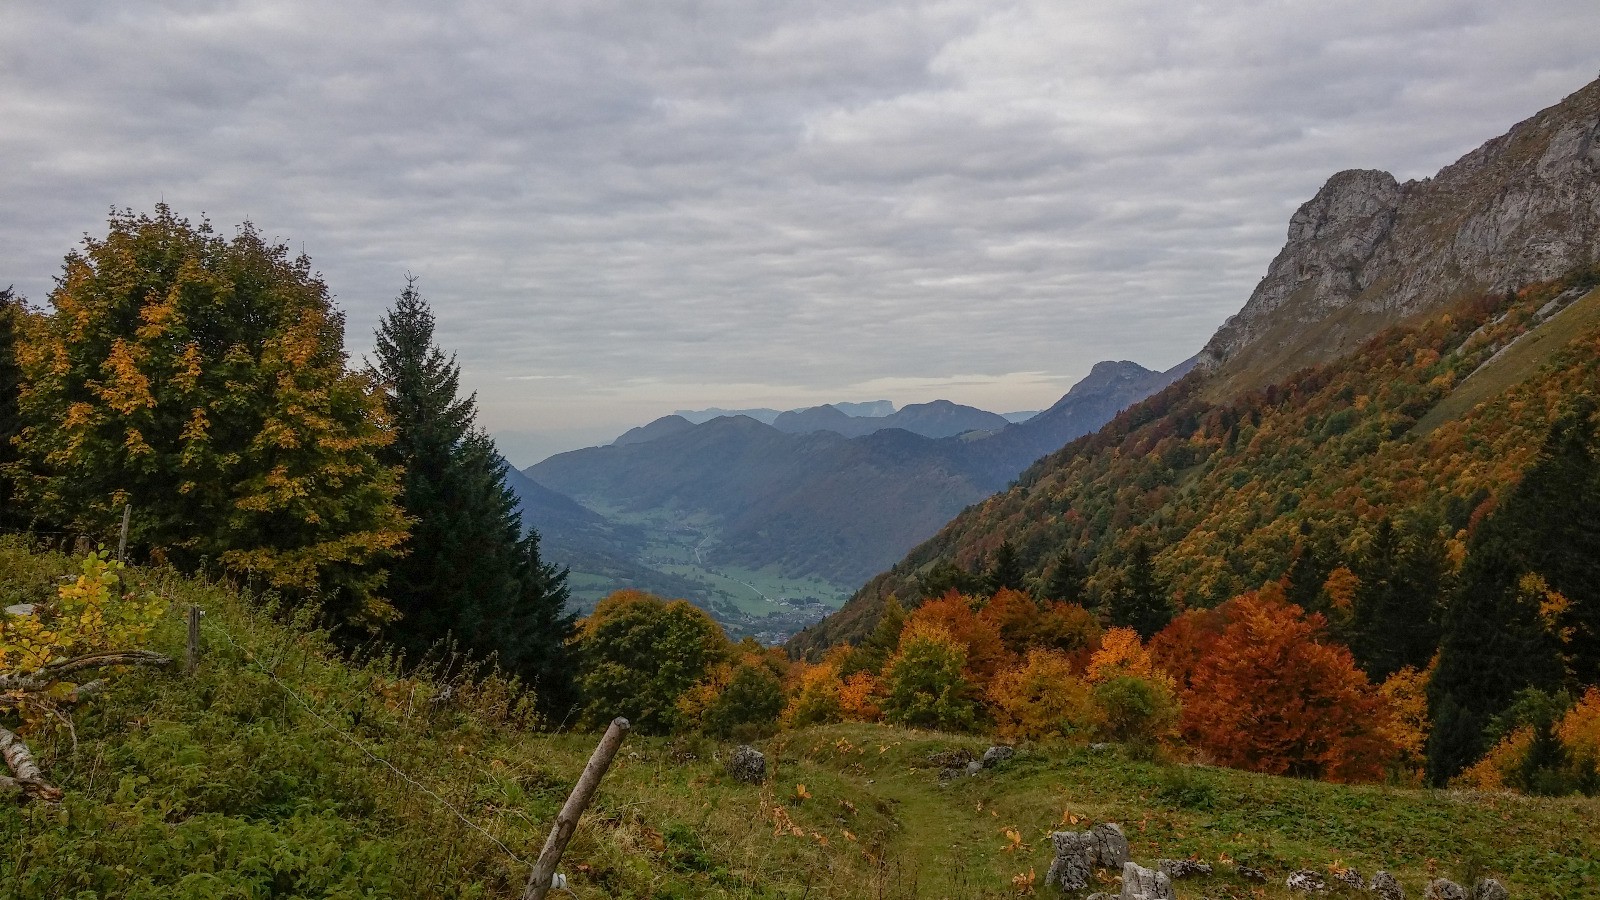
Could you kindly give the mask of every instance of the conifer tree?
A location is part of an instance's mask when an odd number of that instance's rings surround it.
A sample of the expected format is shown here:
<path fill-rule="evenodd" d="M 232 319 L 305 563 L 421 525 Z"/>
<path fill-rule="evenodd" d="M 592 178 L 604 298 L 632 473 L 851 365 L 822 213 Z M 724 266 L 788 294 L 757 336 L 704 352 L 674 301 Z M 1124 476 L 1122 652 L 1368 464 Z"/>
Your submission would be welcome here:
<path fill-rule="evenodd" d="M 541 560 L 538 533 L 524 530 L 515 497 L 505 482 L 507 466 L 488 436 L 475 429 L 475 399 L 460 396 L 460 369 L 453 356 L 447 358 L 434 342 L 435 319 L 412 278 L 377 330 L 375 372 L 395 434 L 384 460 L 402 471 L 400 504 L 413 523 L 407 554 L 394 565 L 388 595 L 401 616 L 390 636 L 403 647 L 421 652 L 452 635 L 472 652 L 495 655 L 500 666 L 535 683 L 539 701 L 551 710 L 573 699 L 563 650 L 573 619 L 562 610 L 568 597 L 565 571 Z"/>
<path fill-rule="evenodd" d="M 194 227 L 161 204 L 152 215 L 114 212 L 106 239 L 86 238 L 82 248 L 69 254 L 50 300 L 54 311 L 41 317 L 18 353 L 23 375 L 18 491 L 45 524 L 107 540 L 114 533 L 126 503 L 132 503 L 130 547 L 190 568 L 207 559 L 240 576 L 301 598 L 316 594 L 335 619 L 373 624 L 393 612 L 381 598 L 385 562 L 405 538 L 405 521 L 395 504 L 395 476 L 377 457 L 388 436 L 380 403 L 366 376 L 347 371 L 342 318 L 307 258 L 266 242 L 248 223 L 231 240 L 217 237 L 207 222 Z"/>
<path fill-rule="evenodd" d="M 987 579 L 990 593 L 1003 589 L 1022 590 L 1026 575 L 1015 547 L 1009 540 L 1004 540 L 996 550 L 987 573 Z"/>
<path fill-rule="evenodd" d="M 1042 593 L 1044 599 L 1087 606 L 1085 585 L 1087 573 L 1070 551 L 1063 551 L 1057 560 L 1043 588 Z"/>
<path fill-rule="evenodd" d="M 1328 561 L 1323 547 L 1315 541 L 1310 522 L 1302 520 L 1299 527 L 1299 536 L 1292 561 L 1286 574 L 1286 596 L 1290 602 L 1309 612 L 1324 612 L 1322 588 L 1333 567 Z"/>
<path fill-rule="evenodd" d="M 1600 530 L 1592 513 L 1600 498 L 1594 454 L 1593 400 L 1581 396 L 1554 422 L 1536 461 L 1491 515 L 1484 519 L 1470 538 L 1458 592 L 1445 617 L 1439 665 L 1428 689 L 1433 728 L 1428 745 L 1429 778 L 1442 784 L 1478 758 L 1488 747 L 1487 729 L 1523 689 L 1556 690 L 1567 676 L 1593 680 L 1596 665 L 1593 641 L 1573 641 L 1570 673 L 1565 671 L 1558 636 L 1566 627 L 1581 635 L 1600 610 Z M 1552 623 L 1548 594 L 1528 591 L 1530 574 L 1561 595 L 1566 607 Z"/>
<path fill-rule="evenodd" d="M 1133 628 L 1146 641 L 1170 622 L 1174 614 L 1171 600 L 1154 569 L 1153 554 L 1148 543 L 1140 539 L 1132 548 L 1124 574 L 1123 583 L 1113 592 L 1109 612 L 1112 625 Z"/>
<path fill-rule="evenodd" d="M 1358 581 L 1347 641 L 1360 664 L 1374 682 L 1381 682 L 1403 667 L 1425 668 L 1435 649 L 1438 637 L 1438 599 L 1446 568 L 1443 543 L 1437 528 L 1424 524 L 1403 533 L 1388 516 L 1380 520 L 1372 541 L 1354 569 Z"/>

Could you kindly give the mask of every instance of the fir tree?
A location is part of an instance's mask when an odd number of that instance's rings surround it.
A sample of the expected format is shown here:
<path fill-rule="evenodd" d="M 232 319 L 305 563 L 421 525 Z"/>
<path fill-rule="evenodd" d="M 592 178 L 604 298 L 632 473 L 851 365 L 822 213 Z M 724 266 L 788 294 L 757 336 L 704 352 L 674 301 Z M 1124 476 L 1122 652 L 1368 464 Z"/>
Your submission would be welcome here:
<path fill-rule="evenodd" d="M 1308 612 L 1326 612 L 1323 597 L 1323 586 L 1334 567 L 1330 564 L 1322 546 L 1315 541 L 1310 522 L 1302 520 L 1299 527 L 1299 536 L 1292 561 L 1286 574 L 1286 599 Z"/>
<path fill-rule="evenodd" d="M 1436 647 L 1438 638 L 1438 598 L 1447 567 L 1438 528 L 1423 524 L 1404 535 L 1387 516 L 1380 521 L 1373 539 L 1354 570 L 1359 580 L 1347 641 L 1362 667 L 1376 683 L 1404 667 L 1425 668 Z"/>
<path fill-rule="evenodd" d="M 1173 618 L 1174 612 L 1170 598 L 1154 570 L 1152 549 L 1141 539 L 1132 548 L 1121 585 L 1113 592 L 1109 611 L 1111 622 L 1114 626 L 1133 628 L 1146 640 L 1166 626 Z"/>
<path fill-rule="evenodd" d="M 1547 596 L 1530 592 L 1526 575 L 1536 575 L 1567 600 L 1566 623 L 1575 629 L 1596 613 L 1596 591 L 1600 589 L 1600 546 L 1592 513 L 1597 500 L 1592 400 L 1580 397 L 1552 426 L 1538 458 L 1493 514 L 1484 519 L 1471 537 L 1457 595 L 1445 616 L 1439 666 L 1429 686 L 1429 703 L 1434 725 L 1428 744 L 1429 778 L 1442 784 L 1482 755 L 1490 743 L 1487 729 L 1523 689 L 1556 690 L 1564 680 L 1562 649 L 1541 613 Z M 1593 678 L 1593 649 L 1574 642 L 1571 663 L 1578 678 Z"/>
<path fill-rule="evenodd" d="M 515 496 L 505 483 L 506 465 L 490 438 L 475 429 L 475 399 L 459 396 L 460 369 L 434 343 L 434 316 L 411 279 L 377 331 L 375 372 L 396 435 L 385 460 L 402 471 L 401 507 L 413 521 L 408 553 L 394 566 L 388 594 L 402 618 L 391 631 L 391 638 L 405 648 L 422 651 L 453 635 L 474 654 L 494 654 L 503 668 L 536 683 L 536 695 L 549 710 L 571 701 L 572 693 L 563 651 L 573 620 L 562 611 L 568 596 L 565 572 L 541 560 L 537 533 L 524 531 Z"/>
<path fill-rule="evenodd" d="M 990 593 L 1004 589 L 1021 590 L 1025 582 L 1026 576 L 1014 545 L 1007 539 L 997 548 L 986 576 Z"/>
<path fill-rule="evenodd" d="M 1070 551 L 1062 551 L 1042 589 L 1042 595 L 1045 599 L 1087 606 L 1085 585 L 1087 577 L 1087 572 Z"/>

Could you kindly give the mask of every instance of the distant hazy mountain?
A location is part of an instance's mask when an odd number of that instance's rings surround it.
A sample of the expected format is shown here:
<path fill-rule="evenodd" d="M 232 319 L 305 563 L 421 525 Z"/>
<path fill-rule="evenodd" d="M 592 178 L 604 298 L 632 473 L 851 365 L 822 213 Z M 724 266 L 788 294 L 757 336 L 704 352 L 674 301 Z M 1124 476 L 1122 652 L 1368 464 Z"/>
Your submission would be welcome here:
<path fill-rule="evenodd" d="M 1029 410 L 1003 413 L 999 414 L 1009 422 L 1016 424 L 1026 421 L 1039 413 L 1039 410 Z"/>
<path fill-rule="evenodd" d="M 888 400 L 876 400 L 878 401 L 855 402 L 838 402 L 830 404 L 847 415 L 855 417 L 880 417 L 892 415 L 896 410 L 894 404 Z"/>
<path fill-rule="evenodd" d="M 660 420 L 645 428 L 660 434 L 648 443 L 624 442 L 558 454 L 524 471 L 539 483 L 576 498 L 637 513 L 662 510 L 705 516 L 718 524 L 718 540 L 707 547 L 709 560 L 758 568 L 776 564 L 792 575 L 815 575 L 836 583 L 856 582 L 898 558 L 965 507 L 1004 487 L 1033 460 L 1100 426 L 1125 407 L 1162 388 L 1187 369 L 1188 364 L 1162 374 L 1128 362 L 1101 363 L 1054 406 L 1022 423 L 1012 425 L 999 415 L 944 401 L 910 405 L 887 417 L 851 417 L 830 405 L 782 414 L 769 425 L 746 416 L 722 417 L 685 427 Z M 872 433 L 849 436 L 842 429 L 865 428 Z"/>
<path fill-rule="evenodd" d="M 725 409 L 713 407 L 700 410 L 676 410 L 674 415 L 679 416 L 694 424 L 701 424 L 719 417 L 735 417 L 742 416 L 754 419 L 768 425 L 779 416 L 782 411 L 768 408 L 742 409 Z"/>
<path fill-rule="evenodd" d="M 643 426 L 639 426 L 629 430 L 611 442 L 615 445 L 643 443 L 664 436 L 692 428 L 694 424 L 682 416 L 674 414 L 657 419 Z"/>

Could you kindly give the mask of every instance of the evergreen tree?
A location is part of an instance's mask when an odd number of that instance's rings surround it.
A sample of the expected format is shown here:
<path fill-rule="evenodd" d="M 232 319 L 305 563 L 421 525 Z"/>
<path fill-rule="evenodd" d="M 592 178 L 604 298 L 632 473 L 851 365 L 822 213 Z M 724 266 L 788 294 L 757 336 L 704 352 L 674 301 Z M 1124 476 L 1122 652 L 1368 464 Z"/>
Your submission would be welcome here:
<path fill-rule="evenodd" d="M 266 242 L 246 223 L 230 241 L 214 235 L 208 222 L 194 227 L 161 204 L 153 216 L 115 213 L 105 240 L 86 238 L 83 249 L 69 253 L 51 298 L 52 312 L 39 318 L 19 352 L 23 378 L 17 490 L 45 524 L 107 540 L 114 534 L 126 503 L 132 503 L 130 546 L 190 568 L 207 559 L 229 571 L 300 598 L 315 594 L 336 619 L 373 624 L 393 613 L 380 596 L 387 561 L 405 538 L 405 521 L 395 503 L 394 473 L 377 458 L 388 436 L 379 399 L 365 376 L 347 371 L 342 317 L 308 259 Z"/>
<path fill-rule="evenodd" d="M 1003 589 L 1021 590 L 1026 580 L 1026 575 L 1014 545 L 1008 540 L 1004 540 L 996 550 L 986 575 L 990 593 Z"/>
<path fill-rule="evenodd" d="M 1121 585 L 1113 592 L 1109 612 L 1112 625 L 1133 628 L 1146 641 L 1172 621 L 1174 612 L 1171 600 L 1154 569 L 1153 553 L 1148 543 L 1140 539 L 1132 548 Z"/>
<path fill-rule="evenodd" d="M 1308 612 L 1324 612 L 1323 586 L 1334 567 L 1328 560 L 1330 555 L 1323 552 L 1324 548 L 1315 541 L 1310 522 L 1302 520 L 1299 527 L 1299 535 L 1294 556 L 1287 572 L 1286 599 Z"/>
<path fill-rule="evenodd" d="M 17 457 L 16 449 L 12 442 L 19 432 L 18 402 L 22 385 L 22 374 L 18 365 L 16 353 L 25 311 L 11 289 L 0 290 L 0 528 L 15 528 L 26 524 L 26 518 L 17 501 L 14 488 L 14 476 L 9 472 Z"/>
<path fill-rule="evenodd" d="M 377 330 L 375 372 L 395 434 L 384 460 L 402 471 L 401 507 L 413 521 L 409 552 L 395 564 L 388 594 L 401 617 L 389 634 L 399 645 L 420 652 L 453 634 L 468 649 L 481 655 L 495 654 L 500 666 L 535 683 L 539 701 L 551 710 L 573 700 L 564 648 L 573 620 L 562 611 L 568 596 L 565 571 L 541 560 L 537 533 L 524 531 L 515 496 L 505 483 L 507 466 L 489 437 L 475 429 L 475 399 L 459 396 L 460 366 L 434 344 L 434 317 L 412 278 Z"/>
<path fill-rule="evenodd" d="M 1085 586 L 1087 573 L 1070 551 L 1062 551 L 1042 589 L 1043 599 L 1088 606 Z"/>
<path fill-rule="evenodd" d="M 1438 643 L 1439 596 L 1447 568 L 1443 543 L 1437 528 L 1425 523 L 1404 535 L 1388 516 L 1380 521 L 1373 539 L 1354 570 L 1359 580 L 1347 640 L 1360 665 L 1376 683 L 1407 666 L 1425 668 Z"/>
<path fill-rule="evenodd" d="M 839 675 L 843 678 L 862 672 L 878 674 L 896 651 L 908 616 L 897 597 L 891 595 L 886 600 L 872 633 L 849 653 L 841 666 Z"/>
<path fill-rule="evenodd" d="M 1444 783 L 1482 755 L 1490 743 L 1487 729 L 1523 689 L 1556 690 L 1564 680 L 1562 648 L 1548 625 L 1580 629 L 1600 611 L 1600 541 L 1592 511 L 1600 500 L 1593 455 L 1593 400 L 1580 398 L 1555 421 L 1535 463 L 1492 514 L 1482 521 L 1470 539 L 1457 596 L 1445 615 L 1439 666 L 1429 686 L 1429 704 L 1434 726 L 1428 741 L 1428 776 L 1437 783 Z M 1564 622 L 1548 623 L 1541 614 L 1548 595 L 1528 589 L 1530 573 L 1568 600 Z M 1592 682 L 1595 664 L 1593 642 L 1573 641 L 1570 673 Z"/>

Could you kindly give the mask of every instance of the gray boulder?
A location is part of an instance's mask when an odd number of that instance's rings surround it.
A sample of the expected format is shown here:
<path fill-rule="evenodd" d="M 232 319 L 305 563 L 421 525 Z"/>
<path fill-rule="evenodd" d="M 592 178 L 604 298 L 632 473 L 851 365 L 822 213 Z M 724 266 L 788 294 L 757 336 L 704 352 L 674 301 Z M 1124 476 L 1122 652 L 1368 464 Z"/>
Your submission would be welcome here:
<path fill-rule="evenodd" d="M 1191 859 L 1160 859 L 1157 867 L 1172 880 L 1212 874 L 1213 870 L 1211 865 Z"/>
<path fill-rule="evenodd" d="M 1368 889 L 1381 900 L 1405 900 L 1405 891 L 1396 878 L 1389 872 L 1380 870 L 1374 874 Z"/>
<path fill-rule="evenodd" d="M 984 767 L 983 763 L 978 761 L 974 761 L 967 764 L 964 771 L 967 776 L 975 776 L 981 772 Z"/>
<path fill-rule="evenodd" d="M 766 773 L 765 755 L 750 745 L 741 745 L 734 750 L 726 764 L 727 772 L 737 781 L 749 784 L 759 784 L 764 781 Z"/>
<path fill-rule="evenodd" d="M 1123 867 L 1123 882 L 1119 900 L 1177 900 L 1170 878 L 1163 873 L 1144 868 L 1136 863 L 1128 862 Z"/>
<path fill-rule="evenodd" d="M 1424 894 L 1425 900 L 1468 900 L 1468 895 L 1466 890 L 1458 884 L 1447 879 L 1435 879 L 1428 884 Z"/>
<path fill-rule="evenodd" d="M 992 768 L 1012 759 L 1015 755 L 1015 749 L 1009 746 L 997 745 L 987 749 L 982 756 L 981 763 L 984 768 Z"/>
<path fill-rule="evenodd" d="M 1236 871 L 1237 875 L 1246 880 L 1258 883 L 1265 883 L 1268 879 L 1264 871 L 1248 865 L 1240 864 L 1236 864 Z"/>
<path fill-rule="evenodd" d="M 1078 891 L 1088 888 L 1096 860 L 1092 836 L 1088 833 L 1068 832 L 1055 832 L 1050 835 L 1055 855 L 1046 875 L 1046 884 L 1056 886 L 1065 892 Z"/>
<path fill-rule="evenodd" d="M 1289 875 L 1286 881 L 1286 887 L 1292 892 L 1319 894 L 1329 892 L 1329 887 L 1326 881 L 1319 873 L 1309 870 L 1297 870 Z"/>
<path fill-rule="evenodd" d="M 1114 823 L 1103 823 L 1092 827 L 1088 833 L 1092 839 L 1094 857 L 1093 861 L 1096 866 L 1118 870 L 1130 861 L 1130 850 L 1128 841 L 1121 827 Z"/>
<path fill-rule="evenodd" d="M 1508 900 L 1509 894 L 1505 887 L 1498 881 L 1492 878 L 1484 878 L 1479 880 L 1474 884 L 1471 894 L 1471 900 Z"/>
<path fill-rule="evenodd" d="M 1345 868 L 1334 875 L 1335 879 L 1358 890 L 1367 890 L 1367 883 L 1359 871 L 1352 868 Z"/>

